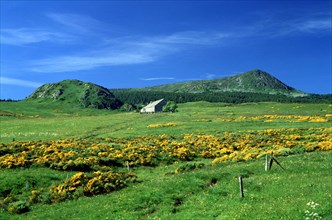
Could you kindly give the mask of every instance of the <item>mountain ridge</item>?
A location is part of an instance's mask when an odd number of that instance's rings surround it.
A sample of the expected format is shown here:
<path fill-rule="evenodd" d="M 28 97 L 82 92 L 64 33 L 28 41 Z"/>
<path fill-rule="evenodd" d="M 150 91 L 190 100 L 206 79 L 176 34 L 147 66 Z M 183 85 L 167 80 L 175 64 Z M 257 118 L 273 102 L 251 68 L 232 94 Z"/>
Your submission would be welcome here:
<path fill-rule="evenodd" d="M 119 108 L 125 103 L 134 106 L 139 106 L 164 97 L 167 101 L 184 102 L 200 101 L 221 102 L 240 103 L 244 102 L 277 101 L 287 100 L 293 102 L 305 98 L 309 101 L 312 99 L 319 99 L 319 96 L 314 96 L 295 89 L 287 85 L 268 73 L 260 70 L 252 70 L 241 74 L 212 80 L 201 80 L 182 82 L 142 88 L 122 89 L 109 89 L 92 83 L 75 80 L 66 80 L 56 83 L 45 84 L 35 90 L 25 101 L 50 102 L 56 102 L 67 103 L 76 106 L 110 110 Z"/>
<path fill-rule="evenodd" d="M 268 73 L 258 69 L 240 74 L 228 77 L 220 78 L 212 80 L 198 80 L 182 82 L 142 88 L 134 89 L 132 90 L 147 91 L 161 91 L 165 92 L 188 93 L 198 93 L 211 92 L 215 93 L 230 92 L 248 92 L 259 93 L 276 94 L 280 94 L 290 96 L 305 96 L 306 93 L 295 89 L 287 85 Z"/>

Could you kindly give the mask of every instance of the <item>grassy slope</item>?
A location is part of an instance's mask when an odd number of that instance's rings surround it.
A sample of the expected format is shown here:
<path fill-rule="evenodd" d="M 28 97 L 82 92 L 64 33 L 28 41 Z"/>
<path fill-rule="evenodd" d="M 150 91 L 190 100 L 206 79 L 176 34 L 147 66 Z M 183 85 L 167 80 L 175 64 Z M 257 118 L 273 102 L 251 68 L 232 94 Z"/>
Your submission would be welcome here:
<path fill-rule="evenodd" d="M 253 70 L 244 73 L 233 76 L 218 79 L 210 80 L 200 80 L 184 82 L 169 84 L 158 86 L 149 87 L 137 89 L 135 90 L 142 91 L 157 91 L 172 92 L 191 93 L 214 92 L 216 93 L 228 91 L 234 92 L 239 91 L 245 92 L 268 93 L 273 94 L 298 95 L 304 95 L 304 93 L 288 86 L 283 83 L 271 75 L 267 73 L 260 70 Z"/>
<path fill-rule="evenodd" d="M 304 219 L 306 210 L 313 210 L 306 206 L 308 202 L 313 201 L 319 205 L 314 211 L 324 219 L 332 218 L 331 207 L 331 200 L 332 194 L 330 173 L 332 168 L 331 152 L 316 152 L 308 154 L 278 158 L 286 170 L 284 171 L 274 166 L 270 172 L 264 172 L 264 159 L 239 163 L 230 162 L 214 166 L 208 165 L 210 161 L 203 161 L 208 164 L 200 169 L 177 174 L 167 174 L 182 165 L 180 164 L 150 168 L 139 168 L 135 170 L 141 181 L 122 190 L 106 195 L 82 198 L 74 201 L 69 201 L 59 204 L 39 206 L 34 206 L 29 213 L 20 215 L 11 215 L 0 212 L 0 218 L 7 219 Z M 238 175 L 244 175 L 245 199 L 240 198 L 238 186 Z M 216 179 L 216 184 L 211 184 L 212 179 Z"/>
<path fill-rule="evenodd" d="M 46 84 L 38 88 L 34 93 L 29 96 L 26 100 L 31 101 L 35 101 L 45 103 L 53 102 L 66 103 L 79 106 L 90 107 L 101 109 L 116 109 L 120 105 L 119 101 L 115 99 L 114 95 L 107 89 L 92 83 L 88 83 L 76 80 L 65 80 L 58 83 Z"/>
<path fill-rule="evenodd" d="M 0 212 L 0 219 L 150 219 L 227 219 L 233 218 L 240 219 L 274 219 L 282 217 L 286 219 L 304 219 L 305 212 L 308 208 L 307 203 L 313 201 L 321 204 L 315 211 L 325 219 L 332 217 L 331 211 L 331 200 L 332 194 L 330 173 L 331 173 L 331 152 L 323 152 L 278 158 L 287 171 L 282 171 L 275 166 L 271 172 L 263 172 L 264 159 L 242 163 L 226 163 L 210 167 L 211 161 L 207 160 L 199 161 L 208 164 L 203 168 L 195 171 L 172 175 L 165 175 L 186 163 L 154 168 L 142 167 L 135 170 L 142 182 L 130 186 L 120 191 L 106 195 L 80 199 L 59 204 L 40 206 L 33 206 L 31 212 L 25 215 L 11 215 Z M 188 103 L 179 105 L 179 112 L 174 114 L 164 114 L 142 115 L 135 113 L 112 112 L 89 109 L 73 109 L 67 106 L 30 104 L 23 103 L 0 103 L 0 111 L 15 114 L 24 114 L 24 116 L 0 116 L 0 125 L 1 142 L 10 142 L 13 138 L 24 141 L 44 139 L 56 139 L 72 137 L 88 137 L 92 136 L 109 137 L 127 137 L 154 134 L 212 133 L 225 131 L 252 130 L 292 127 L 306 128 L 315 127 L 331 127 L 331 122 L 320 123 L 306 122 L 289 122 L 285 120 L 278 120 L 268 123 L 261 120 L 257 121 L 221 122 L 219 118 L 230 119 L 235 119 L 241 116 L 259 116 L 267 114 L 290 115 L 322 115 L 331 114 L 331 107 L 327 104 L 291 104 L 269 103 L 230 105 L 219 103 Z M 37 169 L 25 170 L 17 169 L 15 170 L 1 170 L 1 179 L 12 177 L 13 182 L 20 178 L 39 178 L 38 175 L 50 181 L 60 181 L 67 177 L 62 172 L 43 169 Z M 246 196 L 244 200 L 239 199 L 237 176 L 244 175 L 245 192 Z M 176 122 L 176 127 L 146 128 L 150 124 L 167 123 Z M 209 188 L 212 178 L 217 178 L 217 184 Z"/>
<path fill-rule="evenodd" d="M 139 136 L 153 134 L 172 134 L 179 135 L 185 133 L 211 133 L 229 131 L 227 132 L 242 130 L 256 130 L 272 128 L 284 128 L 293 127 L 297 128 L 322 127 L 330 127 L 330 123 L 287 122 L 286 120 L 275 120 L 271 123 L 267 123 L 261 120 L 255 121 L 246 120 L 235 122 L 224 122 L 219 119 L 235 119 L 241 116 L 260 116 L 268 114 L 285 115 L 325 115 L 331 113 L 331 107 L 327 104 L 293 104 L 269 103 L 230 105 L 219 103 L 212 103 L 202 102 L 179 104 L 178 113 L 160 114 L 146 114 L 142 115 L 138 113 L 111 112 L 106 110 L 82 109 L 74 109 L 67 106 L 55 105 L 43 105 L 36 103 L 0 103 L 0 111 L 3 111 L 15 114 L 24 114 L 24 117 L 0 116 L 0 124 L 1 142 L 6 142 L 14 140 L 12 139 L 23 141 L 45 139 L 56 139 L 74 137 L 122 137 Z M 150 124 L 168 123 L 173 122 L 178 125 L 174 127 L 165 127 L 152 129 L 147 127 Z"/>

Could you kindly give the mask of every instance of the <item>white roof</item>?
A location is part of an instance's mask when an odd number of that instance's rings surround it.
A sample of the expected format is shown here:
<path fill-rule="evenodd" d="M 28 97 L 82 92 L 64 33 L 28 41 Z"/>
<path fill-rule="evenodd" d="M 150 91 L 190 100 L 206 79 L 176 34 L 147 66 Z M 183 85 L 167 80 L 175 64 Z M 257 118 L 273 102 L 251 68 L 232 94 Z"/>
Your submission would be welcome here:
<path fill-rule="evenodd" d="M 158 104 L 164 100 L 165 99 L 161 99 L 150 103 L 146 106 L 143 108 L 149 108 L 154 106 Z"/>

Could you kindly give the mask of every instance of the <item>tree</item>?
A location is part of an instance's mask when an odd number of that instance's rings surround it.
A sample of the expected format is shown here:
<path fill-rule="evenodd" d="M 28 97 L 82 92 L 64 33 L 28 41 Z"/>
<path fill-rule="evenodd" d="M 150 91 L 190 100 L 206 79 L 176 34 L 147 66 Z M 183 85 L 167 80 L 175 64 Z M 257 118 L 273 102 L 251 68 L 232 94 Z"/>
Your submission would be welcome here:
<path fill-rule="evenodd" d="M 163 112 L 175 112 L 177 111 L 177 107 L 178 107 L 176 103 L 172 101 L 168 101 L 164 107 L 163 105 Z"/>
<path fill-rule="evenodd" d="M 121 106 L 120 110 L 129 112 L 132 111 L 136 110 L 137 108 L 135 105 L 127 103 L 125 103 Z"/>

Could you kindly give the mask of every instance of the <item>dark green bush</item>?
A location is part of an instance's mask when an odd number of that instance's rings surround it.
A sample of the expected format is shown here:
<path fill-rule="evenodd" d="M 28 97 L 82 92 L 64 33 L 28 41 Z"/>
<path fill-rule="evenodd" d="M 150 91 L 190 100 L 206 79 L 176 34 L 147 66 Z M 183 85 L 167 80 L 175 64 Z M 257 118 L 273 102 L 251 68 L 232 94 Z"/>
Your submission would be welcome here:
<path fill-rule="evenodd" d="M 20 214 L 28 212 L 30 210 L 29 205 L 27 202 L 23 201 L 17 201 L 15 202 L 14 202 L 10 204 L 9 204 L 8 208 L 8 212 L 13 213 Z"/>

